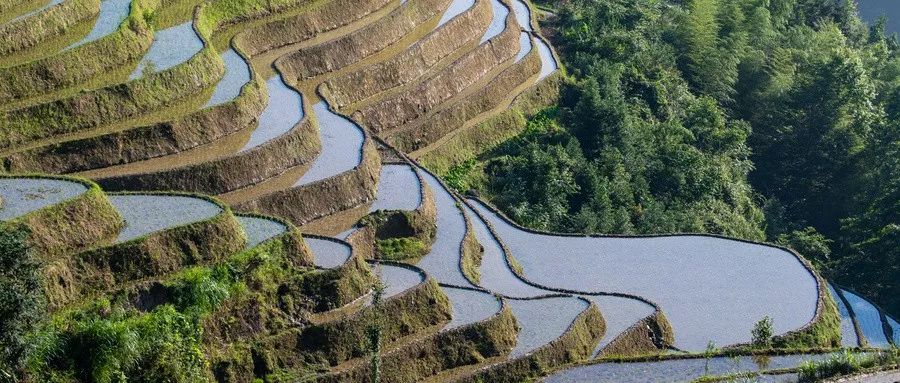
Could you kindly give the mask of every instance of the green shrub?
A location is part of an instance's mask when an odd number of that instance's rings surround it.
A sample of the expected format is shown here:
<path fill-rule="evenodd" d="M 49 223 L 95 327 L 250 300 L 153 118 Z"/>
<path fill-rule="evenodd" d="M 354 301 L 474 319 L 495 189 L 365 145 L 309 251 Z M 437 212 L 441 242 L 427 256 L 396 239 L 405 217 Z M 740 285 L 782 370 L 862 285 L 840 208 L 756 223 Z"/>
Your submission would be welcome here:
<path fill-rule="evenodd" d="M 751 332 L 751 343 L 754 348 L 770 348 L 772 345 L 772 339 L 774 334 L 773 325 L 771 318 L 766 316 L 755 324 Z"/>
<path fill-rule="evenodd" d="M 859 354 L 850 350 L 845 350 L 841 353 L 837 353 L 824 360 L 818 361 L 808 361 L 803 363 L 799 369 L 799 382 L 803 383 L 808 382 L 815 382 L 832 377 L 851 374 L 875 367 L 882 366 L 891 366 L 896 367 L 900 361 L 900 351 L 895 347 L 889 350 L 881 351 L 875 353 Z"/>
<path fill-rule="evenodd" d="M 391 238 L 376 241 L 376 247 L 381 259 L 390 260 L 402 260 L 419 257 L 423 256 L 427 249 L 424 243 L 416 237 L 404 237 L 402 238 Z"/>
<path fill-rule="evenodd" d="M 26 335 L 41 318 L 45 307 L 42 293 L 38 262 L 31 257 L 26 241 L 29 234 L 26 228 L 0 228 L 0 381 L 12 380 L 21 366 L 21 360 L 27 344 Z"/>
<path fill-rule="evenodd" d="M 104 300 L 100 300 L 87 309 L 70 313 L 67 317 L 59 318 L 46 329 L 34 337 L 35 351 L 29 358 L 28 367 L 32 376 L 38 381 L 56 382 L 65 381 L 118 382 L 122 381 L 141 382 L 193 382 L 205 379 L 205 359 L 201 346 L 201 329 L 196 318 L 189 314 L 178 312 L 172 305 L 163 305 L 149 313 L 142 315 L 136 311 L 117 308 Z"/>

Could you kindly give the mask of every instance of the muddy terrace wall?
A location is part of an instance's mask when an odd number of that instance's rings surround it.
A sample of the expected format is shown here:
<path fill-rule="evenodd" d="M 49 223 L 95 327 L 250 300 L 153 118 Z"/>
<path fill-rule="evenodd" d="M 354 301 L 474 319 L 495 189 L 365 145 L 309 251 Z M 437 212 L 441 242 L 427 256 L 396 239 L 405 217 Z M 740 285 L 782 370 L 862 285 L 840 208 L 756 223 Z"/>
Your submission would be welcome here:
<path fill-rule="evenodd" d="M 503 32 L 470 52 L 434 76 L 399 94 L 361 109 L 353 113 L 354 120 L 378 133 L 401 126 L 422 116 L 458 94 L 484 77 L 487 73 L 513 58 L 518 53 L 520 32 L 516 27 L 515 15 L 511 12 L 507 15 L 505 28 Z"/>
<path fill-rule="evenodd" d="M 309 118 L 309 113 L 305 113 L 303 118 L 290 131 L 249 150 L 233 153 L 220 158 L 195 164 L 146 173 L 129 174 L 98 179 L 98 183 L 108 190 L 186 190 L 211 194 L 222 194 L 253 185 L 283 173 L 291 168 L 312 163 L 321 149 L 317 127 Z M 221 126 L 229 126 L 228 114 L 219 114 Z M 245 114 L 251 123 L 257 118 L 251 113 Z M 310 110 L 304 97 L 304 110 Z M 197 125 L 197 129 L 202 129 L 204 125 Z"/>
<path fill-rule="evenodd" d="M 153 40 L 153 30 L 144 18 L 144 14 L 155 12 L 159 6 L 159 0 L 132 0 L 129 15 L 116 31 L 98 40 L 46 58 L 7 68 L 0 68 L 0 104 L 26 99 L 47 92 L 73 86 L 139 60 L 149 48 Z"/>
<path fill-rule="evenodd" d="M 199 26 L 195 17 L 194 27 L 204 44 L 204 48 L 185 63 L 163 71 L 150 74 L 136 80 L 82 93 L 62 99 L 0 114 L 0 149 L 55 135 L 79 131 L 132 118 L 163 107 L 172 105 L 196 95 L 199 91 L 214 86 L 224 73 L 224 65 L 217 51 L 209 42 L 209 31 Z"/>
<path fill-rule="evenodd" d="M 264 83 L 252 69 L 251 81 L 244 85 L 239 96 L 228 102 L 173 120 L 76 140 L 66 141 L 57 144 L 41 146 L 0 158 L 6 171 L 37 171 L 55 173 L 70 173 L 119 165 L 173 154 L 212 142 L 250 126 L 255 122 L 267 103 L 267 95 Z M 185 186 L 168 186 L 174 183 L 161 174 L 152 173 L 135 175 L 124 180 L 105 180 L 101 182 L 106 190 L 186 190 L 217 194 L 217 191 Z M 179 172 L 172 170 L 164 173 L 168 175 Z M 179 179 L 186 183 L 194 179 Z M 206 173 L 197 173 L 203 175 L 213 176 Z"/>
<path fill-rule="evenodd" d="M 322 217 L 370 202 L 374 199 L 381 166 L 377 151 L 370 136 L 365 132 L 361 163 L 351 170 L 336 175 L 313 183 L 278 191 L 235 205 L 235 210 L 281 216 L 300 226 Z"/>
<path fill-rule="evenodd" d="M 97 16 L 100 11 L 100 0 L 68 0 L 31 16 L 10 22 L 0 27 L 0 55 L 6 55 L 34 47 L 44 41 L 56 36 L 65 34 L 68 29 L 78 24 L 89 21 Z"/>
<path fill-rule="evenodd" d="M 413 152 L 435 143 L 441 138 L 464 125 L 469 120 L 498 106 L 508 96 L 539 73 L 542 63 L 537 49 L 533 49 L 518 63 L 514 64 L 492 79 L 490 83 L 474 94 L 430 116 L 420 124 L 414 124 L 390 135 L 387 140 L 402 150 L 408 152 Z"/>
<path fill-rule="evenodd" d="M 510 309 L 504 305 L 500 312 L 485 320 L 443 332 L 439 332 L 405 347 L 393 350 L 382 355 L 381 373 L 381 381 L 397 383 L 411 383 L 419 381 L 443 371 L 459 367 L 478 364 L 487 359 L 507 355 L 515 347 L 517 331 L 515 318 Z M 371 383 L 371 364 L 361 363 L 348 370 L 321 376 L 316 381 L 323 383 L 360 382 Z"/>
<path fill-rule="evenodd" d="M 558 71 L 528 89 L 518 96 L 509 109 L 470 128 L 460 131 L 439 146 L 432 149 L 420 159 L 423 164 L 439 174 L 445 174 L 450 168 L 478 155 L 488 150 L 521 132 L 525 127 L 526 119 L 557 100 L 559 96 L 559 87 L 564 75 Z"/>
<path fill-rule="evenodd" d="M 473 6 L 438 28 L 400 54 L 388 60 L 372 64 L 350 73 L 326 80 L 320 87 L 320 91 L 338 110 L 392 88 L 407 84 L 424 75 L 432 68 L 455 51 L 470 44 L 476 44 L 492 20 L 490 0 L 477 0 Z"/>
<path fill-rule="evenodd" d="M 310 297 L 317 303 L 312 311 L 321 312 L 341 308 L 355 301 L 369 292 L 376 278 L 366 260 L 367 253 L 343 241 L 333 238 L 306 234 L 305 237 L 328 241 L 350 246 L 352 252 L 350 258 L 341 266 L 330 269 L 324 269 L 316 273 L 306 276 L 303 283 L 296 284 L 297 288 L 301 290 L 300 294 Z"/>
<path fill-rule="evenodd" d="M 354 250 L 363 253 L 366 259 L 379 259 L 380 255 L 376 253 L 376 240 L 381 239 L 407 237 L 417 238 L 425 246 L 424 253 L 429 252 L 435 238 L 437 213 L 433 192 L 427 186 L 420 173 L 412 168 L 420 185 L 420 205 L 413 211 L 397 210 L 378 211 L 370 213 L 359 221 L 360 228 L 356 229 L 346 240 L 353 245 Z M 410 166 L 408 162 L 400 160 L 395 162 L 386 162 L 383 164 L 398 164 Z M 399 158 L 403 158 L 403 153 L 394 153 Z"/>
<path fill-rule="evenodd" d="M 310 39 L 322 32 L 334 29 L 346 24 L 347 20 L 358 20 L 376 11 L 389 4 L 395 0 L 332 0 L 318 8 L 281 20 L 277 20 L 242 32 L 236 37 L 236 41 L 245 48 L 247 53 L 252 57 L 268 51 Z"/>
<path fill-rule="evenodd" d="M 50 308 L 57 308 L 91 294 L 109 291 L 124 283 L 152 277 L 156 277 L 175 272 L 184 267 L 218 261 L 231 254 L 241 251 L 245 243 L 245 235 L 227 206 L 212 198 L 196 195 L 188 196 L 205 199 L 217 205 L 222 209 L 220 213 L 208 219 L 158 231 L 121 243 L 96 248 L 49 263 L 44 270 L 45 292 Z M 169 193 L 167 195 L 186 195 Z"/>
<path fill-rule="evenodd" d="M 83 193 L 75 197 L 57 204 L 45 207 L 5 222 L 0 223 L 0 227 L 6 228 L 23 227 L 29 231 L 27 241 L 38 255 L 47 258 L 69 251 L 84 249 L 93 244 L 98 243 L 115 236 L 124 225 L 122 218 L 108 200 L 103 192 L 95 183 L 77 178 L 45 176 L 18 176 L 0 175 L 0 178 L 44 178 L 59 179 L 84 184 L 88 189 Z"/>
<path fill-rule="evenodd" d="M 289 369 L 303 366 L 305 362 L 310 360 L 321 361 L 333 366 L 368 354 L 368 348 L 364 341 L 366 328 L 372 323 L 375 307 L 370 306 L 360 309 L 353 314 L 334 321 L 307 327 L 301 331 L 293 330 L 262 340 L 254 347 L 259 354 L 260 370 L 269 372 L 282 368 Z M 384 318 L 391 318 L 382 322 L 382 341 L 388 345 L 404 337 L 440 324 L 446 323 L 450 320 L 451 312 L 450 302 L 433 279 L 428 280 L 384 301 L 382 307 Z"/>
<path fill-rule="evenodd" d="M 470 373 L 454 381 L 459 382 L 475 383 L 482 382 L 517 382 L 524 381 L 541 376 L 553 368 L 565 364 L 589 358 L 593 351 L 594 346 L 598 343 L 605 333 L 605 322 L 596 304 L 592 304 L 578 316 L 563 335 L 555 340 L 521 357 L 495 364 Z"/>
<path fill-rule="evenodd" d="M 411 0 L 392 12 L 387 16 L 361 29 L 337 39 L 297 51 L 281 57 L 276 61 L 276 65 L 286 74 L 298 79 L 306 79 L 312 77 L 347 66 L 386 48 L 412 31 L 419 26 L 438 15 L 449 4 L 451 0 Z"/>
<path fill-rule="evenodd" d="M 674 344 L 674 332 L 670 324 L 662 312 L 658 308 L 655 313 L 643 319 L 631 326 L 619 335 L 603 348 L 598 357 L 639 355 L 657 352 L 660 350 L 660 346 L 654 342 L 654 337 L 662 341 L 664 345 L 669 345 Z"/>

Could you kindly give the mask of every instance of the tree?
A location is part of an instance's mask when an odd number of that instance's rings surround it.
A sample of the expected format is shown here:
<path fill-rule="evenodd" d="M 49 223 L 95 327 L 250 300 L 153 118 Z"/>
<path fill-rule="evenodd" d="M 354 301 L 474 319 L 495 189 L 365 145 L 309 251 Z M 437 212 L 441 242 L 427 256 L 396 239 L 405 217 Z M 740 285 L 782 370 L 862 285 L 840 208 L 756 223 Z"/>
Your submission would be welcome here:
<path fill-rule="evenodd" d="M 772 344 L 772 340 L 774 333 L 772 321 L 770 317 L 766 316 L 755 324 L 751 332 L 751 344 L 753 348 L 761 349 L 770 348 Z"/>
<path fill-rule="evenodd" d="M 26 337 L 43 315 L 45 306 L 39 274 L 39 264 L 31 255 L 26 242 L 29 233 L 27 229 L 6 226 L 0 228 L 0 379 L 12 379 L 19 373 L 27 345 Z"/>

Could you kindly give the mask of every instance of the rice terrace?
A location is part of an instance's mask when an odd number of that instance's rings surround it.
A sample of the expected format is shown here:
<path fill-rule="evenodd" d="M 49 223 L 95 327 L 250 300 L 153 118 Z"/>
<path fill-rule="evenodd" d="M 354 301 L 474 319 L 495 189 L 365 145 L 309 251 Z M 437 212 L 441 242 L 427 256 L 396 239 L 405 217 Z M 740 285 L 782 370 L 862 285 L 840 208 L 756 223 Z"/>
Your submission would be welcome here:
<path fill-rule="evenodd" d="M 871 0 L 863 7 L 845 0 L 0 0 L 0 360 L 0 382 L 756 382 L 812 382 L 849 374 L 852 381 L 900 381 L 900 42 Z"/>

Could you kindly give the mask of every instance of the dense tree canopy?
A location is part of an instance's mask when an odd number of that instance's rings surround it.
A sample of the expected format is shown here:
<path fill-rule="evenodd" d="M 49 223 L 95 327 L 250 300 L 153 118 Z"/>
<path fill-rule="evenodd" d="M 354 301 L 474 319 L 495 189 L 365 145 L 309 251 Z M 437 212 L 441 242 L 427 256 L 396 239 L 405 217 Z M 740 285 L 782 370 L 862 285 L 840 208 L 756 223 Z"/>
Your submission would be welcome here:
<path fill-rule="evenodd" d="M 555 231 L 622 233 L 713 232 L 749 239 L 777 241 L 802 251 L 831 277 L 875 298 L 891 312 L 900 314 L 900 293 L 896 282 L 900 236 L 900 56 L 896 37 L 886 37 L 883 21 L 870 27 L 858 19 L 853 0 L 569 0 L 546 2 L 556 12 L 549 25 L 568 72 L 559 104 L 533 118 L 524 133 L 450 172 L 459 186 L 476 188 L 526 226 Z"/>

